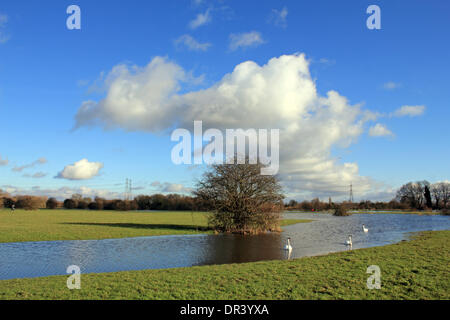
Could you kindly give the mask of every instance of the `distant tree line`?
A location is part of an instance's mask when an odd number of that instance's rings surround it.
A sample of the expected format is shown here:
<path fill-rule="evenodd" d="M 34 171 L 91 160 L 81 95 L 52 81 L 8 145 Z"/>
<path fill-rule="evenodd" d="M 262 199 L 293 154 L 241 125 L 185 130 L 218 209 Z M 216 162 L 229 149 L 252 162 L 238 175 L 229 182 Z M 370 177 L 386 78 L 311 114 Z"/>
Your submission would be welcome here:
<path fill-rule="evenodd" d="M 442 182 L 431 184 L 427 181 L 419 181 L 415 182 L 410 182 L 404 185 L 398 190 L 396 198 L 397 200 L 413 209 L 424 210 L 430 209 L 441 210 L 445 210 L 449 208 L 450 202 L 450 183 L 446 182 Z"/>
<path fill-rule="evenodd" d="M 439 210 L 448 211 L 450 207 L 450 183 L 446 182 L 440 182 L 431 184 L 427 181 L 419 181 L 415 182 L 410 182 L 404 185 L 398 190 L 394 199 L 388 202 L 374 202 L 367 200 L 352 203 L 345 201 L 343 202 L 348 210 Z M 336 209 L 337 205 L 330 198 L 328 202 L 323 202 L 317 198 L 310 201 L 305 201 L 299 202 L 292 200 L 284 204 L 286 209 L 290 209 L 306 211 L 331 211 Z"/>
<path fill-rule="evenodd" d="M 84 197 L 78 194 L 74 194 L 70 199 L 66 199 L 60 204 L 54 197 L 47 200 L 47 208 L 52 209 L 62 207 L 66 209 L 79 209 L 102 210 L 117 210 L 121 211 L 138 210 L 161 210 L 184 211 L 198 211 L 207 210 L 207 206 L 204 201 L 197 198 L 175 194 L 163 195 L 164 194 L 144 195 L 140 195 L 131 200 L 122 200 L 118 199 L 108 200 L 103 198 L 97 197 L 93 199 Z"/>
<path fill-rule="evenodd" d="M 320 201 L 320 200 L 316 198 L 308 202 L 307 200 L 300 202 L 294 201 L 296 200 L 291 200 L 285 204 L 285 208 L 289 210 L 314 211 L 334 211 L 338 205 L 343 204 L 350 210 L 407 210 L 411 209 L 409 205 L 405 203 L 402 203 L 394 199 L 388 202 L 380 202 L 382 201 L 373 202 L 369 200 L 365 200 L 358 202 L 352 202 L 346 201 L 339 203 L 332 202 L 331 200 L 327 202 Z"/>
<path fill-rule="evenodd" d="M 13 196 L 0 190 L 0 208 L 14 208 L 28 210 L 45 209 L 56 209 L 60 208 L 71 209 L 112 210 L 124 211 L 135 210 L 208 211 L 213 209 L 213 204 L 204 195 L 192 197 L 175 194 L 165 195 L 161 194 L 147 195 L 140 195 L 131 200 L 124 200 L 116 199 L 110 200 L 99 197 L 91 198 L 74 193 L 71 198 L 60 201 L 52 197 L 32 196 L 27 195 Z M 292 199 L 284 204 L 285 209 L 307 211 L 335 211 L 338 205 L 344 204 L 347 210 L 440 210 L 447 213 L 450 208 L 450 183 L 442 182 L 431 184 L 426 181 L 408 182 L 399 189 L 395 198 L 388 202 L 373 202 L 369 200 L 351 203 L 347 201 L 336 203 L 330 199 L 325 202 L 316 198 L 310 201 L 298 202 Z"/>
<path fill-rule="evenodd" d="M 171 194 L 165 195 L 161 194 L 147 195 L 140 195 L 131 200 L 112 199 L 106 199 L 99 197 L 92 198 L 83 196 L 79 194 L 73 194 L 71 198 L 60 201 L 53 197 L 47 198 L 48 197 L 30 196 L 26 195 L 22 196 L 12 196 L 4 192 L 0 188 L 0 208 L 12 208 L 13 206 L 18 209 L 32 210 L 43 209 L 78 209 L 101 210 L 116 210 L 120 211 L 139 210 L 160 210 L 183 211 L 207 211 L 210 207 L 205 201 L 195 197 L 186 196 L 175 194 Z"/>
<path fill-rule="evenodd" d="M 30 210 L 36 210 L 42 208 L 46 208 L 47 197 L 37 196 L 22 195 L 18 196 L 12 196 L 4 192 L 0 188 L 0 209 L 5 208 L 12 208 L 14 207 L 19 209 Z"/>

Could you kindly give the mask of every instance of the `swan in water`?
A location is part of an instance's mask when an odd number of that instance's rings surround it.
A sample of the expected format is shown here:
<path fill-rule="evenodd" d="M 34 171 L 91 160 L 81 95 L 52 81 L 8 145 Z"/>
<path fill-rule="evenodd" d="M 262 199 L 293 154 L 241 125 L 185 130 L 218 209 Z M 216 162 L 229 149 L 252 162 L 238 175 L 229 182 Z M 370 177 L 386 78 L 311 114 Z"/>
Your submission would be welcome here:
<path fill-rule="evenodd" d="M 346 240 L 346 245 L 351 246 L 352 246 L 352 235 L 349 235 L 349 237 L 347 241 Z"/>
<path fill-rule="evenodd" d="M 363 223 L 362 227 L 364 232 L 366 233 L 369 231 L 368 227 L 367 229 Z"/>
<path fill-rule="evenodd" d="M 284 249 L 290 252 L 291 250 L 292 252 L 292 247 L 290 242 L 290 238 L 287 239 L 287 244 L 286 244 Z"/>

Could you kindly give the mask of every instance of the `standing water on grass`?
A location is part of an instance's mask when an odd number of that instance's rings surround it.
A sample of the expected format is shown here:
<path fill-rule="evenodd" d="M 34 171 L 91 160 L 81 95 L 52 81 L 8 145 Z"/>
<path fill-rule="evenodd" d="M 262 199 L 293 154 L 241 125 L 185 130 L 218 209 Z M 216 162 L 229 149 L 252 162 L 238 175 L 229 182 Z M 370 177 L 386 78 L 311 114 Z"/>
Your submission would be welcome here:
<path fill-rule="evenodd" d="M 54 275 L 65 275 L 68 266 L 75 265 L 80 267 L 82 273 L 94 273 L 150 269 L 185 267 L 201 265 L 238 263 L 265 260 L 279 260 L 349 250 L 345 243 L 350 233 L 353 238 L 353 249 L 392 244 L 408 238 L 410 232 L 450 229 L 450 216 L 423 216 L 408 214 L 356 214 L 346 217 L 335 217 L 329 214 L 288 212 L 284 214 L 284 219 L 311 219 L 316 221 L 308 223 L 302 223 L 284 227 L 284 233 L 271 233 L 254 236 L 228 235 L 179 235 L 97 240 L 51 241 L 11 243 L 0 244 L 0 279 L 38 277 Z M 289 257 L 283 248 L 289 236 L 293 249 Z M 362 229 L 363 224 L 370 230 L 365 234 Z"/>

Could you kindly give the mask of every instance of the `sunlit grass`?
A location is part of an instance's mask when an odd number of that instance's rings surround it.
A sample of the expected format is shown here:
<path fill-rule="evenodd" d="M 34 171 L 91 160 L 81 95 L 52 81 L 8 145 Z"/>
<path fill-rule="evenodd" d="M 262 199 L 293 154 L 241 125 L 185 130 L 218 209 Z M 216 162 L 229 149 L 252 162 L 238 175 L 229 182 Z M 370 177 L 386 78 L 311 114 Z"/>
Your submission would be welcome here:
<path fill-rule="evenodd" d="M 189 299 L 223 299 L 227 300 L 240 299 L 450 299 L 450 231 L 433 231 L 422 233 L 413 240 L 383 247 L 376 247 L 336 253 L 323 256 L 303 258 L 289 261 L 276 261 L 157 270 L 132 271 L 100 274 L 87 274 L 81 276 L 81 290 L 69 290 L 66 286 L 67 276 L 57 276 L 42 278 L 10 280 L 0 281 L 0 299 Z M 369 276 L 366 271 L 369 265 L 378 265 L 381 270 L 381 290 L 367 290 L 366 283 Z"/>
<path fill-rule="evenodd" d="M 78 240 L 101 239 L 147 236 L 166 235 L 208 233 L 212 232 L 207 227 L 207 214 L 202 212 L 172 212 L 168 211 L 154 212 L 143 212 L 131 211 L 127 212 L 111 211 L 67 210 L 44 210 L 32 211 L 16 210 L 13 214 L 9 209 L 0 210 L 0 242 L 44 241 L 57 240 Z M 303 222 L 308 222 L 312 220 L 289 219 L 281 222 L 282 226 Z"/>

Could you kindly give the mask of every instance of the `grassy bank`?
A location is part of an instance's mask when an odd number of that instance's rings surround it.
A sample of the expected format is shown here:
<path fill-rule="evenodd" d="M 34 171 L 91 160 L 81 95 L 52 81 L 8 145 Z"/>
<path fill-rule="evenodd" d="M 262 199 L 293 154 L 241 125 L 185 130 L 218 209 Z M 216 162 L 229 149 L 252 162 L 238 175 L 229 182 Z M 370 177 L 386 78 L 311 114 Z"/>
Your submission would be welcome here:
<path fill-rule="evenodd" d="M 72 210 L 46 210 L 32 211 L 16 210 L 13 214 L 9 209 L 0 210 L 0 242 L 42 241 L 59 240 L 76 240 L 117 238 L 180 234 L 192 234 L 210 232 L 207 227 L 207 218 L 205 213 L 199 212 L 135 212 Z M 303 222 L 307 222 L 311 220 L 298 220 L 291 219 L 282 221 L 282 226 Z"/>
<path fill-rule="evenodd" d="M 82 275 L 81 290 L 67 290 L 66 285 L 66 276 L 0 281 L 0 299 L 450 299 L 450 231 L 423 232 L 410 241 L 387 246 L 342 252 L 323 256 L 303 258 L 289 261 L 277 261 L 158 270 L 152 270 Z M 366 283 L 368 276 L 365 271 L 369 265 L 378 265 L 381 269 L 381 290 L 367 290 Z"/>

